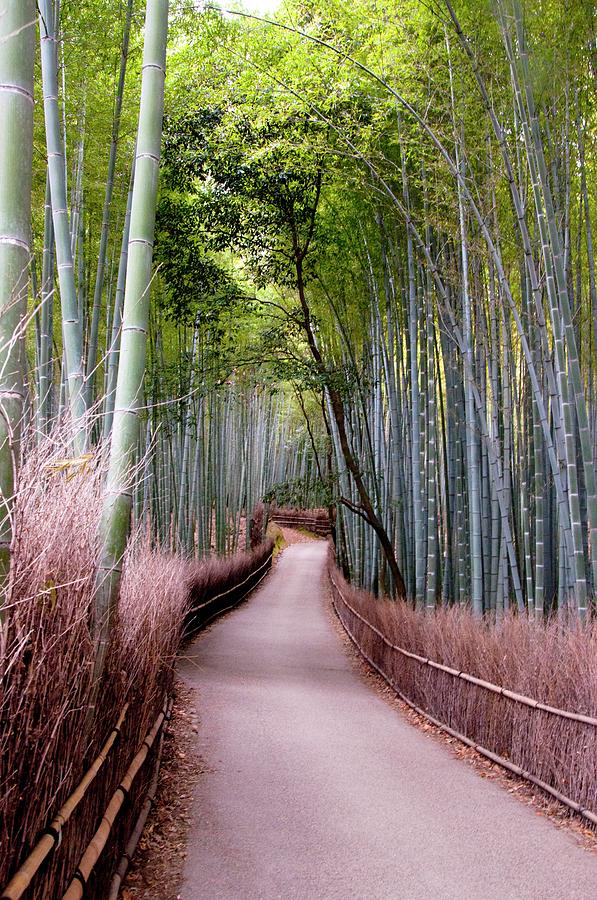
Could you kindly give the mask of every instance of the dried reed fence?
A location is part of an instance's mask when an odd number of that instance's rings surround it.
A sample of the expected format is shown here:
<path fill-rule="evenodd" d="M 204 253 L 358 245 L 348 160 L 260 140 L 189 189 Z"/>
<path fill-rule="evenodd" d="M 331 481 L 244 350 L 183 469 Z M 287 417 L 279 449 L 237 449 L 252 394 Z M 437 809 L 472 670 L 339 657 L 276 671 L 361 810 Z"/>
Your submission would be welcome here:
<path fill-rule="evenodd" d="M 271 553 L 270 545 L 226 559 L 194 562 L 146 547 L 140 538 L 132 541 L 125 560 L 119 616 L 110 650 L 108 668 L 93 729 L 87 727 L 93 657 L 89 626 L 103 470 L 101 458 L 66 463 L 60 443 L 49 443 L 26 454 L 16 503 L 12 587 L 0 636 L 0 887 L 6 885 L 42 838 L 44 863 L 36 869 L 25 895 L 33 900 L 61 897 L 68 887 L 116 791 L 159 718 L 171 684 L 175 660 L 193 604 L 210 603 L 210 614 L 232 600 L 238 601 L 264 572 Z M 97 865 L 91 866 L 84 896 L 94 898 L 107 896 L 112 875 L 138 819 L 150 788 L 160 741 L 157 734 L 122 797 Z M 244 579 L 240 592 L 235 588 Z"/>
<path fill-rule="evenodd" d="M 597 626 L 595 622 L 562 624 L 556 621 L 541 625 L 520 616 L 510 616 L 492 627 L 460 608 L 439 608 L 434 615 L 420 613 L 404 604 L 381 600 L 350 586 L 331 561 L 330 576 L 334 606 L 341 623 L 361 654 L 408 704 L 436 724 L 501 765 L 540 787 L 597 826 Z"/>
<path fill-rule="evenodd" d="M 197 566 L 190 585 L 189 606 L 185 621 L 185 636 L 190 636 L 213 620 L 217 616 L 237 605 L 251 592 L 256 588 L 266 575 L 271 567 L 274 544 L 272 540 L 268 539 L 249 552 L 240 552 L 228 558 L 215 558 L 207 560 Z"/>
<path fill-rule="evenodd" d="M 329 535 L 331 531 L 331 526 L 329 516 L 327 511 L 322 509 L 315 509 L 305 510 L 292 507 L 277 507 L 273 506 L 270 511 L 269 518 L 276 523 L 285 527 L 294 528 L 304 528 L 316 534 L 323 536 Z"/>

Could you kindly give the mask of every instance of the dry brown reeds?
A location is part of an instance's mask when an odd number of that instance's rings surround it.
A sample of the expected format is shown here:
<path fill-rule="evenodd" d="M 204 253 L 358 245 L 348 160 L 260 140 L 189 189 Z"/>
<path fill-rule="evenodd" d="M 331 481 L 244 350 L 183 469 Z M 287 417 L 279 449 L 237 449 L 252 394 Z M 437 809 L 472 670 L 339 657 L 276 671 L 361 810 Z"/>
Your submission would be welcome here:
<path fill-rule="evenodd" d="M 214 557 L 195 563 L 188 563 L 188 575 L 190 590 L 190 604 L 186 618 L 185 635 L 190 636 L 217 615 L 237 604 L 255 587 L 268 571 L 274 546 L 274 542 L 269 538 L 249 552 L 240 551 L 229 557 Z"/>
<path fill-rule="evenodd" d="M 590 812 L 597 813 L 597 727 L 584 722 L 561 717 L 541 709 L 536 709 L 408 657 L 391 648 L 350 610 L 351 606 L 390 642 L 406 651 L 551 706 L 584 716 L 597 717 L 597 622 L 536 622 L 519 615 L 508 615 L 497 625 L 475 618 L 466 607 L 439 608 L 432 614 L 419 612 L 406 604 L 378 599 L 349 585 L 331 560 L 331 575 L 347 603 L 337 602 L 338 613 L 361 650 L 413 705 L 478 745 L 514 764 Z"/>
<path fill-rule="evenodd" d="M 15 505 L 12 587 L 1 630 L 0 661 L 0 888 L 5 885 L 34 846 L 41 832 L 78 784 L 115 725 L 125 703 L 128 707 L 122 729 L 106 760 L 64 829 L 62 841 L 39 870 L 26 894 L 29 899 L 61 897 L 113 793 L 157 715 L 168 690 L 189 606 L 217 596 L 238 580 L 251 579 L 251 572 L 268 556 L 269 547 L 223 561 L 210 559 L 203 565 L 152 549 L 133 539 L 124 562 L 120 607 L 93 727 L 89 727 L 88 709 L 93 661 L 89 622 L 97 554 L 96 536 L 101 506 L 103 467 L 101 458 L 65 459 L 65 448 L 56 440 L 26 454 Z M 102 898 L 136 818 L 152 774 L 153 760 L 149 759 L 126 799 L 108 843 L 85 896 Z"/>

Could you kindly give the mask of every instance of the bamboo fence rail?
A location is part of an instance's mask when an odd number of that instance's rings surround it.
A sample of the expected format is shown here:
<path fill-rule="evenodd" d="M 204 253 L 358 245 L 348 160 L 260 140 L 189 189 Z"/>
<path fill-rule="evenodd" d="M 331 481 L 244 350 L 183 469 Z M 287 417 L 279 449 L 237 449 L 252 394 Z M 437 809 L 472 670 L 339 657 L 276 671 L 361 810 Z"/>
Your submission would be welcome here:
<path fill-rule="evenodd" d="M 138 818 L 128 840 L 116 871 L 112 879 L 108 900 L 118 900 L 121 885 L 125 877 L 144 829 L 150 811 L 155 801 L 158 786 L 162 755 L 164 736 L 164 729 L 161 730 L 154 771 L 151 782 Z"/>
<path fill-rule="evenodd" d="M 270 516 L 270 520 L 285 527 L 296 528 L 304 528 L 318 534 L 326 535 L 330 534 L 331 528 L 330 524 L 321 520 L 298 517 L 294 517 L 281 515 L 274 512 Z"/>
<path fill-rule="evenodd" d="M 164 724 L 171 716 L 172 700 L 165 699 L 163 708 L 122 780 L 113 795 L 96 832 L 88 846 L 65 894 L 63 900 L 79 900 L 85 896 L 85 888 L 98 859 L 108 840 L 115 821 L 134 780 L 144 764 L 152 747 Z M 191 612 L 195 614 L 198 610 L 213 606 L 218 600 L 235 593 L 249 582 L 248 588 L 228 606 L 224 607 L 218 605 L 213 614 L 206 619 L 202 619 L 200 624 L 202 628 L 215 617 L 239 604 L 266 576 L 273 558 L 273 552 L 270 552 L 265 560 L 245 577 L 241 582 L 194 607 Z M 139 817 L 131 834 L 120 863 L 111 885 L 111 896 L 116 895 L 141 834 L 156 792 L 159 767 L 159 759 Z M 254 578 L 265 568 L 266 570 L 256 582 Z"/>
<path fill-rule="evenodd" d="M 199 604 L 194 604 L 189 611 L 185 633 L 187 637 L 208 624 L 216 617 L 234 608 L 258 586 L 267 574 L 272 563 L 273 557 L 273 549 L 264 561 L 254 569 L 239 583 Z M 247 590 L 233 600 L 231 604 L 224 606 L 218 604 L 211 614 L 205 618 L 201 615 L 201 611 L 213 606 L 223 598 L 234 594 L 249 582 Z M 266 568 L 264 573 L 257 581 L 253 581 L 256 575 Z"/>
<path fill-rule="evenodd" d="M 128 708 L 127 703 L 123 708 L 115 726 L 111 732 L 101 751 L 77 787 L 69 797 L 45 830 L 33 850 L 12 878 L 2 893 L 2 900 L 18 900 L 26 890 L 47 856 L 61 843 L 63 829 L 103 765 L 119 734 Z"/>
<path fill-rule="evenodd" d="M 64 828 L 105 762 L 119 735 L 128 709 L 128 702 L 123 708 L 115 725 L 97 757 L 78 785 L 44 831 L 32 851 L 13 876 L 1 894 L 0 900 L 19 900 L 28 888 L 43 862 L 61 843 Z M 172 701 L 165 698 L 162 710 L 113 794 L 100 823 L 84 854 L 64 896 L 65 900 L 84 896 L 87 882 L 110 836 L 112 828 L 135 778 L 143 766 L 156 739 L 162 732 L 163 726 L 170 716 Z M 216 617 L 237 605 L 264 580 L 272 563 L 274 549 L 270 549 L 265 559 L 237 584 L 192 607 L 189 613 L 194 624 L 193 632 L 203 627 Z M 118 885 L 122 881 L 154 799 L 159 767 L 158 761 L 139 816 L 126 845 L 123 857 L 113 879 L 111 891 L 119 878 Z M 208 616 L 197 621 L 197 611 L 212 610 Z M 233 602 L 224 606 L 218 601 L 233 595 Z"/>
<path fill-rule="evenodd" d="M 361 655 L 378 673 L 405 703 L 436 726 L 474 749 L 482 755 L 520 777 L 536 785 L 591 823 L 597 826 L 597 812 L 591 809 L 584 803 L 566 796 L 563 792 L 534 773 L 482 744 L 433 715 L 401 690 L 397 680 L 390 675 L 384 663 L 384 653 L 379 651 L 380 646 L 399 656 L 431 671 L 447 675 L 453 680 L 466 683 L 498 697 L 506 699 L 516 705 L 567 722 L 576 722 L 579 728 L 593 730 L 585 740 L 581 735 L 579 741 L 587 756 L 589 768 L 595 757 L 591 751 L 597 744 L 597 718 L 557 708 L 408 651 L 388 640 L 385 635 L 350 604 L 330 573 L 332 589 L 332 600 L 335 611 L 345 631 Z M 566 776 L 564 761 L 567 757 L 564 745 L 559 753 L 550 755 L 551 776 L 560 783 L 570 783 L 572 779 L 572 768 L 578 762 L 569 756 L 570 773 Z M 372 652 L 368 653 L 355 633 L 356 627 L 351 628 L 340 610 L 338 601 L 349 614 L 374 637 Z M 503 739 L 504 729 L 495 729 L 495 723 L 484 723 L 487 731 L 502 739 L 501 744 L 507 749 L 511 749 Z M 528 742 L 532 743 L 533 731 L 529 722 L 522 726 Z M 530 760 L 534 759 L 534 747 L 528 747 L 527 753 Z M 377 648 L 378 662 L 372 658 Z M 416 676 L 410 676 L 411 683 L 416 682 Z M 435 689 L 441 690 L 441 685 L 435 685 Z M 539 754 L 545 749 L 540 746 Z"/>
<path fill-rule="evenodd" d="M 108 840 L 115 821 L 136 777 L 143 766 L 164 723 L 169 719 L 173 700 L 166 698 L 163 707 L 120 783 L 113 794 L 99 826 L 83 855 L 71 882 L 64 896 L 64 900 L 73 900 L 84 897 L 86 885 L 98 859 Z"/>

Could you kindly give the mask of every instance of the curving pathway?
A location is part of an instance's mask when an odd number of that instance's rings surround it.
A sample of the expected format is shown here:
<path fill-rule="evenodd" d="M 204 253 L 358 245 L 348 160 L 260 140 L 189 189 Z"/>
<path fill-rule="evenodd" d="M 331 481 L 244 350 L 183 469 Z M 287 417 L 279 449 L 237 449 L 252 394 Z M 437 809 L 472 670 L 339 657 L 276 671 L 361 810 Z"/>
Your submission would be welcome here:
<path fill-rule="evenodd" d="M 179 670 L 185 681 L 197 690 L 197 710 L 201 723 L 197 748 L 208 768 L 196 788 L 181 900 L 331 900 L 404 898 L 408 900 L 588 900 L 597 896 L 597 857 L 582 849 L 573 838 L 456 759 L 449 750 L 409 724 L 359 676 L 330 623 L 325 607 L 325 542 L 290 545 L 254 597 L 196 640 Z"/>

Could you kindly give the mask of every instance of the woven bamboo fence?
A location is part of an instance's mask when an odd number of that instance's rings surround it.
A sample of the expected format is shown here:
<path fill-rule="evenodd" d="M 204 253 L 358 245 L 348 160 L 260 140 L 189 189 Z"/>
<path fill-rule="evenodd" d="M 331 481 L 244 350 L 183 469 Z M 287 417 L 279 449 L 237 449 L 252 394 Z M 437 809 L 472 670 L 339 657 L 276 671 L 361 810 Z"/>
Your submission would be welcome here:
<path fill-rule="evenodd" d="M 331 526 L 328 514 L 323 510 L 301 510 L 292 508 L 280 507 L 273 507 L 270 512 L 269 516 L 270 520 L 284 527 L 296 529 L 302 528 L 320 536 L 328 536 L 331 532 Z"/>

